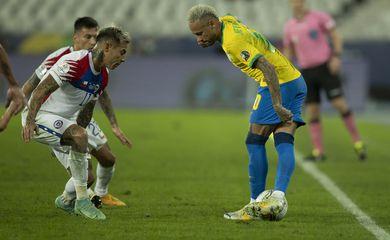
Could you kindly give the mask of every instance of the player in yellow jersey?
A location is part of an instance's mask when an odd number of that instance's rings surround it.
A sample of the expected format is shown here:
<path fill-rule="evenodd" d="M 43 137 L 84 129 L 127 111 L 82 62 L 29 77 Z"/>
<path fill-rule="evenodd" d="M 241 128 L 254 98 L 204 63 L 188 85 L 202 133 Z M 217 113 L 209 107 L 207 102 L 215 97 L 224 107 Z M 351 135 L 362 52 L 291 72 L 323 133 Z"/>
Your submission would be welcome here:
<path fill-rule="evenodd" d="M 301 117 L 301 110 L 307 90 L 305 82 L 299 71 L 261 34 L 247 27 L 236 18 L 230 15 L 224 16 L 219 18 L 214 8 L 206 5 L 196 5 L 189 10 L 188 17 L 188 24 L 191 31 L 196 37 L 199 46 L 208 47 L 219 41 L 231 63 L 252 78 L 260 85 L 250 118 L 250 129 L 246 140 L 246 144 L 249 155 L 249 178 L 251 194 L 251 202 L 239 211 L 224 214 L 225 218 L 235 220 L 246 220 L 257 219 L 265 208 L 272 205 L 275 212 L 281 210 L 280 205 L 284 196 L 295 165 L 294 146 L 294 134 L 296 129 L 305 124 Z M 265 190 L 268 167 L 265 144 L 272 132 L 274 136 L 275 145 L 278 155 L 278 164 L 274 190 L 271 197 L 265 202 L 257 197 Z"/>

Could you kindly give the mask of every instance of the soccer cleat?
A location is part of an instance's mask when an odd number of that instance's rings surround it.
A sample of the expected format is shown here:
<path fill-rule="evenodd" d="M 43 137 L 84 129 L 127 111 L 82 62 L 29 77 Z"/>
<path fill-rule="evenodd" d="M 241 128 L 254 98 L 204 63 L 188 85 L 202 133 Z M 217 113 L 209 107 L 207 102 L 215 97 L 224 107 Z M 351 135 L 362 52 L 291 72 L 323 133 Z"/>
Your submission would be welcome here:
<path fill-rule="evenodd" d="M 101 198 L 97 195 L 93 195 L 90 199 L 90 200 L 94 205 L 96 208 L 101 208 L 102 206 L 102 202 Z"/>
<path fill-rule="evenodd" d="M 106 216 L 98 209 L 97 209 L 89 199 L 83 199 L 79 200 L 76 200 L 75 203 L 74 212 L 78 215 L 83 215 L 84 217 L 96 220 L 105 220 L 106 218 Z"/>
<path fill-rule="evenodd" d="M 117 198 L 111 195 L 111 194 L 107 194 L 101 197 L 99 198 L 101 198 L 101 202 L 105 205 L 110 206 L 126 206 L 126 203 L 125 203 Z"/>
<path fill-rule="evenodd" d="M 55 199 L 55 206 L 60 209 L 70 214 L 74 214 L 74 212 L 75 200 L 72 200 L 68 205 L 64 200 L 62 194 Z"/>
<path fill-rule="evenodd" d="M 262 219 L 271 221 L 278 220 L 277 217 L 278 215 L 282 213 L 283 209 L 283 203 L 281 199 L 273 196 L 263 200 L 260 202 L 255 202 L 259 205 L 258 209 L 260 209 L 260 212 L 259 213 Z"/>
<path fill-rule="evenodd" d="M 87 191 L 90 201 L 93 203 L 96 208 L 101 208 L 102 206 L 102 202 L 100 196 L 96 195 L 92 189 L 90 188 L 88 188 Z"/>
<path fill-rule="evenodd" d="M 362 141 L 358 141 L 354 143 L 354 149 L 356 153 L 358 156 L 359 160 L 363 161 L 366 160 L 367 156 L 367 150 L 365 145 Z"/>
<path fill-rule="evenodd" d="M 313 149 L 313 150 L 309 155 L 304 158 L 304 160 L 308 161 L 317 162 L 321 161 L 325 161 L 326 158 L 324 154 L 319 152 L 317 149 Z"/>
<path fill-rule="evenodd" d="M 255 203 L 257 202 L 253 202 L 248 204 L 238 211 L 225 213 L 224 216 L 225 219 L 234 220 L 246 221 L 255 220 L 259 220 L 260 218 L 260 210 L 258 204 Z"/>

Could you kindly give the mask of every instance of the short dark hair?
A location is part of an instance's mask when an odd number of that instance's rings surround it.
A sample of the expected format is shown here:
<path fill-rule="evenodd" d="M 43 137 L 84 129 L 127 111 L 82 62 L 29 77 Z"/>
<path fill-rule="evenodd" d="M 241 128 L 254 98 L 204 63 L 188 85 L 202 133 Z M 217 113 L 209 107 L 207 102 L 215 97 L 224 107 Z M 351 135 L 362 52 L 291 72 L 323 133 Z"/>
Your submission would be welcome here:
<path fill-rule="evenodd" d="M 77 19 L 76 20 L 74 23 L 74 32 L 76 32 L 82 29 L 83 28 L 91 29 L 92 28 L 98 28 L 99 26 L 96 20 L 91 17 L 85 16 L 86 17 L 81 17 Z"/>
<path fill-rule="evenodd" d="M 117 44 L 124 43 L 130 43 L 130 37 L 128 33 L 123 31 L 121 28 L 117 27 L 105 27 L 107 28 L 102 28 L 99 32 L 96 38 L 97 43 L 98 42 L 105 41 L 113 41 Z"/>

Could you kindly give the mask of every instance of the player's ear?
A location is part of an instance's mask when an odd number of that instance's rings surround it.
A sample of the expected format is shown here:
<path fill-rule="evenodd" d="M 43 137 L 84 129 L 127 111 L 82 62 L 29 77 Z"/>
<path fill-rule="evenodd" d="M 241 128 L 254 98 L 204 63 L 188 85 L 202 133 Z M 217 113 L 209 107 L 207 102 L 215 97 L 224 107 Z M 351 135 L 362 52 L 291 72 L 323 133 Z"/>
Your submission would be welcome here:
<path fill-rule="evenodd" d="M 214 19 L 209 19 L 208 24 L 212 29 L 216 28 L 216 23 Z"/>
<path fill-rule="evenodd" d="M 211 26 L 209 27 L 214 28 L 214 23 L 211 18 L 210 20 L 209 18 L 208 22 L 208 26 Z"/>

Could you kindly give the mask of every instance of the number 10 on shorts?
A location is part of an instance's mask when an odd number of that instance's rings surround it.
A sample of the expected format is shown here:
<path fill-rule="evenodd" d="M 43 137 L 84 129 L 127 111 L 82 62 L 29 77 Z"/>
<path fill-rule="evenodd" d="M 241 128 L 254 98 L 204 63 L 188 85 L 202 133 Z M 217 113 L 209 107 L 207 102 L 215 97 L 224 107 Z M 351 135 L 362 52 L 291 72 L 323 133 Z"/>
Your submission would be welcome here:
<path fill-rule="evenodd" d="M 254 102 L 253 107 L 253 108 L 251 109 L 256 110 L 258 109 L 258 105 L 259 105 L 261 99 L 261 95 L 259 94 L 258 93 Z"/>

